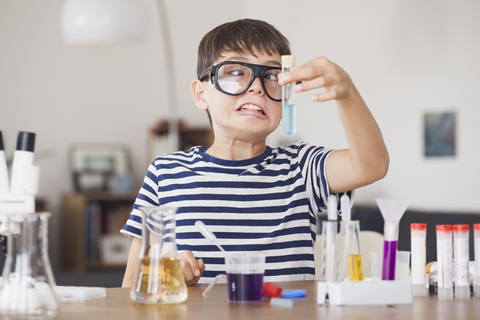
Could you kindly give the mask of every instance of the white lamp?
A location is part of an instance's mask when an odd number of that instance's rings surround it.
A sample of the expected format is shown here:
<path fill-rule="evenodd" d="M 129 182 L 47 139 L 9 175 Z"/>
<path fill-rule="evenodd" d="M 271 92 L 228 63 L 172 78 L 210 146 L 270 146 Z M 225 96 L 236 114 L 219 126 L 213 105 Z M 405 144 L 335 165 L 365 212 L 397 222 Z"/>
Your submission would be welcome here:
<path fill-rule="evenodd" d="M 67 0 L 63 7 L 61 17 L 61 28 L 65 42 L 69 44 L 78 45 L 88 45 L 97 44 L 99 45 L 141 40 L 145 35 L 147 31 L 147 13 L 143 1 L 135 0 Z"/>

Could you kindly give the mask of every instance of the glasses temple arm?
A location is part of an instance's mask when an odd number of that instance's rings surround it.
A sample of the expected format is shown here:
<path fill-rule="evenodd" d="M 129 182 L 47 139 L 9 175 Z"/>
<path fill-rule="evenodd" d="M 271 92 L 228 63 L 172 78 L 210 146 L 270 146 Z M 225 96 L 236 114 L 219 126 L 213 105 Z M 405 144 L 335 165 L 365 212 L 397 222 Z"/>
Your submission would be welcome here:
<path fill-rule="evenodd" d="M 212 69 L 212 67 L 210 67 L 208 68 L 203 71 L 202 72 L 200 75 L 199 79 L 200 79 L 204 78 L 207 74 L 211 73 Z"/>

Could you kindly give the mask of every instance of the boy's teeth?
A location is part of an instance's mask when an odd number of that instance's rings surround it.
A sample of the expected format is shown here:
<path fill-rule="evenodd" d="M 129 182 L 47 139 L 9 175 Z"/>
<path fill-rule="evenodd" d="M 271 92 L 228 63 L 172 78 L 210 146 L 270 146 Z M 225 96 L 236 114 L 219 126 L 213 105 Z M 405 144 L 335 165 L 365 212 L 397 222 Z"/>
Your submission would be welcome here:
<path fill-rule="evenodd" d="M 261 107 L 260 109 L 259 107 L 254 105 L 248 104 L 249 105 L 244 105 L 239 109 L 242 110 L 247 110 L 245 109 L 254 110 L 261 111 Z"/>

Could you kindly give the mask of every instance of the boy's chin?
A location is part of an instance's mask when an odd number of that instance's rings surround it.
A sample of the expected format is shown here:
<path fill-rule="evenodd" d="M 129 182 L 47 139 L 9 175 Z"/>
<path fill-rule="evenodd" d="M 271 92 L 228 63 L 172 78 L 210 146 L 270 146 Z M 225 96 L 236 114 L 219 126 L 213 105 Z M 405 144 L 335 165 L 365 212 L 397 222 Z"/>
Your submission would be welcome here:
<path fill-rule="evenodd" d="M 254 140 L 258 140 L 264 138 L 266 139 L 268 135 L 275 131 L 279 125 L 279 122 L 275 125 L 269 121 L 258 119 L 251 119 L 241 118 L 232 125 L 226 125 L 222 131 L 226 133 L 228 132 L 229 136 L 233 135 L 238 136 L 235 138 Z M 214 129 L 216 135 L 223 134 L 218 130 L 222 126 L 219 126 L 217 130 Z"/>
<path fill-rule="evenodd" d="M 276 128 L 270 128 L 248 127 L 244 127 L 246 128 L 242 128 L 241 133 L 239 134 L 250 135 L 252 140 L 257 140 L 260 138 L 266 139 L 275 129 Z"/>

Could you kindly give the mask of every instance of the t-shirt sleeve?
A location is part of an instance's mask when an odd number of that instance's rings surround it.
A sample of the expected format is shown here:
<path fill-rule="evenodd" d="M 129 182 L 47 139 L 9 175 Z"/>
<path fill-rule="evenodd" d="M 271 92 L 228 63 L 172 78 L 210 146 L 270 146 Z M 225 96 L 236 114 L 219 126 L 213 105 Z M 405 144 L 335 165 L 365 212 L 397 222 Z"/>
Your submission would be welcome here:
<path fill-rule="evenodd" d="M 159 179 L 157 174 L 157 170 L 154 161 L 149 167 L 147 172 L 142 186 L 136 199 L 130 216 L 125 225 L 120 231 L 123 234 L 129 237 L 141 238 L 142 220 L 142 212 L 138 209 L 142 206 L 159 206 L 158 189 L 158 183 Z"/>
<path fill-rule="evenodd" d="M 328 183 L 326 172 L 326 164 L 328 157 L 334 150 L 323 147 L 314 146 L 304 143 L 299 143 L 298 154 L 299 163 L 305 182 L 307 192 L 312 212 L 317 214 L 327 209 L 328 197 L 330 193 Z M 347 194 L 350 198 L 351 205 L 353 202 L 354 191 L 350 191 L 340 194 L 334 194 L 337 198 L 337 203 L 340 204 L 340 198 L 343 194 Z"/>

